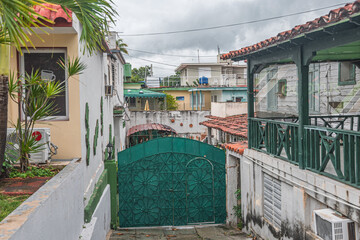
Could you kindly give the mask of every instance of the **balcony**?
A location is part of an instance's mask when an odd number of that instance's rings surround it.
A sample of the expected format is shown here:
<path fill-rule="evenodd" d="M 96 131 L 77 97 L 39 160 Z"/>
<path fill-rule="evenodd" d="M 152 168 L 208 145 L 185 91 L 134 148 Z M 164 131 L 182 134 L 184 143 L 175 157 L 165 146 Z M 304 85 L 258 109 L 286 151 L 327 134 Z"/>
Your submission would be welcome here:
<path fill-rule="evenodd" d="M 304 125 L 304 138 L 302 142 L 303 157 L 298 156 L 300 148 L 298 139 L 299 133 L 298 117 L 268 119 L 254 118 L 249 118 L 249 127 L 251 134 L 249 137 L 249 147 L 261 151 L 290 162 L 297 165 L 301 164 L 303 168 L 338 180 L 360 188 L 360 115 L 339 115 L 335 116 L 309 116 L 309 125 Z"/>

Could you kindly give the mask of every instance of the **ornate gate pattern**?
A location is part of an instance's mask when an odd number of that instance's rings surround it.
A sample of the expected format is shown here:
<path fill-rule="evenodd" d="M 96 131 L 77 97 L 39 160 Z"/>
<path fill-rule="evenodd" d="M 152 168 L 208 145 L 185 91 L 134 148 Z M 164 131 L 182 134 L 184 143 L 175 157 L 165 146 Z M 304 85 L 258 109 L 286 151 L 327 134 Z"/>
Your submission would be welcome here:
<path fill-rule="evenodd" d="M 225 187 L 225 153 L 221 150 L 210 145 L 196 141 L 182 138 L 159 138 L 130 148 L 118 154 L 119 164 L 119 218 L 121 227 L 154 226 L 179 225 L 206 223 L 224 223 L 226 218 Z"/>

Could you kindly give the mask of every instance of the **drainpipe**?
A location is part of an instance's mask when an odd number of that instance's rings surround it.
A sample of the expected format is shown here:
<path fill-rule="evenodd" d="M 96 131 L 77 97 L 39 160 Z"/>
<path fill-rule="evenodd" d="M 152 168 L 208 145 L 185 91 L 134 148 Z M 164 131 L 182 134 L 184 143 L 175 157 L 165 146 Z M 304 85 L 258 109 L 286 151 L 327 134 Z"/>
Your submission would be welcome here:
<path fill-rule="evenodd" d="M 212 145 L 212 140 L 211 142 L 212 135 L 211 137 L 212 128 L 208 127 L 208 144 Z"/>

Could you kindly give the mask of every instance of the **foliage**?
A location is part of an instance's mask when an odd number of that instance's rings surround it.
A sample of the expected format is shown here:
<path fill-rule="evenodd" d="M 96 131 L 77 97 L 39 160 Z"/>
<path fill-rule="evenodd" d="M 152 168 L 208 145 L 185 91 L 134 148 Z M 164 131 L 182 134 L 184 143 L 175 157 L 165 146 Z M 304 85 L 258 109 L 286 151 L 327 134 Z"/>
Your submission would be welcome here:
<path fill-rule="evenodd" d="M 52 24 L 52 21 L 42 16 L 34 10 L 33 6 L 38 5 L 51 10 L 53 6 L 45 3 L 59 4 L 67 14 L 71 17 L 67 10 L 72 11 L 82 25 L 82 30 L 80 40 L 85 43 L 85 48 L 91 53 L 102 48 L 102 43 L 109 30 L 109 24 L 115 22 L 114 19 L 117 14 L 113 7 L 114 3 L 110 0 L 98 0 L 96 1 L 82 0 L 0 0 L 0 44 L 13 44 L 21 53 L 21 47 L 28 43 L 33 47 L 34 46 L 30 38 L 30 33 L 41 39 L 41 37 L 35 32 L 33 28 L 46 27 L 46 23 Z M 48 30 L 46 29 L 41 31 L 45 32 Z"/>
<path fill-rule="evenodd" d="M 241 230 L 243 226 L 241 215 L 241 204 L 239 205 L 233 206 L 233 208 L 235 212 L 235 216 L 237 216 L 239 221 L 238 222 L 238 228 Z M 239 203 L 240 199 L 241 201 L 241 189 L 238 189 L 235 193 L 235 194 Z"/>
<path fill-rule="evenodd" d="M 0 222 L 7 216 L 12 212 L 23 202 L 31 195 L 10 196 L 1 194 L 0 194 Z"/>
<path fill-rule="evenodd" d="M 119 48 L 120 52 L 124 53 L 128 55 L 129 54 L 127 49 L 128 45 L 122 41 L 124 40 L 120 38 L 120 40 L 119 38 L 116 42 L 117 47 Z"/>
<path fill-rule="evenodd" d="M 19 146 L 19 157 L 21 170 L 25 172 L 29 164 L 29 159 L 31 154 L 41 151 L 44 145 L 39 143 L 32 135 L 33 129 L 36 122 L 52 116 L 58 112 L 58 108 L 54 101 L 54 98 L 61 95 L 65 89 L 65 81 L 50 81 L 41 79 L 39 70 L 34 70 L 29 74 L 27 73 L 23 76 L 17 77 L 13 72 L 10 76 L 9 83 L 9 93 L 10 99 L 19 105 L 25 117 L 23 121 L 21 121 L 21 116 L 18 116 L 18 120 L 14 125 Z M 80 60 L 79 58 L 68 59 L 69 64 L 65 64 L 63 60 L 59 62 L 59 65 L 67 69 L 68 77 L 69 78 L 77 74 L 81 74 L 86 67 Z"/>
<path fill-rule="evenodd" d="M 151 69 L 149 65 L 148 67 L 146 64 L 146 66 L 138 68 L 133 68 L 132 71 L 131 82 L 138 82 L 143 81 L 145 80 L 146 76 L 150 76 L 151 73 L 150 70 Z"/>
<path fill-rule="evenodd" d="M 29 167 L 27 171 L 23 172 L 13 169 L 13 171 L 11 171 L 9 177 L 12 178 L 24 178 L 43 177 L 51 177 L 57 174 L 59 171 L 58 169 L 50 168 L 52 167 L 47 168 L 37 167 Z"/>
<path fill-rule="evenodd" d="M 13 166 L 17 159 L 13 157 L 17 155 L 17 146 L 14 144 L 10 142 L 7 142 L 8 147 L 6 147 L 5 152 L 4 161 L 2 165 L 1 172 L 1 177 L 9 177 L 10 171 L 12 171 L 14 167 Z"/>
<path fill-rule="evenodd" d="M 174 111 L 178 109 L 178 103 L 177 103 L 175 98 L 171 95 L 167 94 L 164 92 L 162 92 L 166 94 L 166 108 L 167 109 L 165 109 L 165 103 L 163 101 L 162 104 L 161 109 L 163 109 L 168 110 L 166 111 Z"/>

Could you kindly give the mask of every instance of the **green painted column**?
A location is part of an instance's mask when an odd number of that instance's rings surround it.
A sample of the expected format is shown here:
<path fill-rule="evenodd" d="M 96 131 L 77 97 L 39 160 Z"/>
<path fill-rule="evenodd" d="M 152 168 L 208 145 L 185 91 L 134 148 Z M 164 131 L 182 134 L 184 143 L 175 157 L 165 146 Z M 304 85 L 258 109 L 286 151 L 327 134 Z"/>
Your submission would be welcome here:
<path fill-rule="evenodd" d="M 248 118 L 254 117 L 254 78 L 253 67 L 251 64 L 251 60 L 249 59 L 247 59 L 247 85 L 248 89 L 247 91 L 248 111 Z M 252 125 L 252 124 L 250 120 L 248 120 L 248 140 L 249 138 L 248 144 L 248 148 L 251 149 L 253 139 L 257 136 L 253 136 L 252 129 L 251 131 Z"/>
<path fill-rule="evenodd" d="M 304 144 L 304 140 L 305 136 L 304 126 L 309 124 L 309 90 L 308 92 L 309 86 L 308 78 L 309 72 L 309 61 L 306 61 L 303 53 L 303 49 L 301 46 L 298 51 L 297 57 L 295 62 L 296 62 L 298 73 L 298 113 L 299 117 L 298 142 L 299 146 L 298 151 L 299 166 L 301 169 L 305 169 L 306 165 Z"/>
<path fill-rule="evenodd" d="M 196 98 L 195 96 L 196 100 L 196 110 L 198 110 L 198 92 L 197 91 L 195 92 Z"/>
<path fill-rule="evenodd" d="M 193 97 L 194 95 L 192 90 L 191 95 L 191 105 L 193 111 L 194 109 L 194 101 Z"/>
<path fill-rule="evenodd" d="M 119 208 L 118 210 L 117 190 L 117 172 L 116 163 L 115 159 L 111 160 L 106 160 L 105 163 L 105 169 L 107 170 L 108 176 L 108 182 L 110 185 L 110 189 L 111 209 L 111 227 L 115 230 L 118 225 L 118 214 Z"/>
<path fill-rule="evenodd" d="M 200 108 L 200 112 L 202 109 L 202 93 L 200 89 L 199 94 L 199 102 L 200 102 L 199 106 Z"/>

